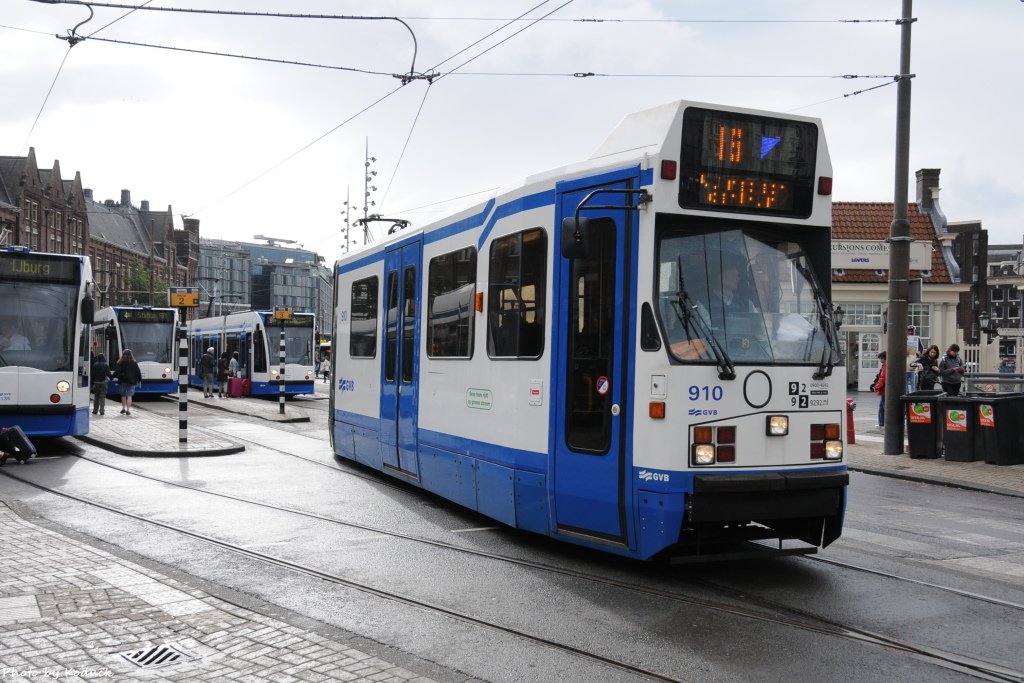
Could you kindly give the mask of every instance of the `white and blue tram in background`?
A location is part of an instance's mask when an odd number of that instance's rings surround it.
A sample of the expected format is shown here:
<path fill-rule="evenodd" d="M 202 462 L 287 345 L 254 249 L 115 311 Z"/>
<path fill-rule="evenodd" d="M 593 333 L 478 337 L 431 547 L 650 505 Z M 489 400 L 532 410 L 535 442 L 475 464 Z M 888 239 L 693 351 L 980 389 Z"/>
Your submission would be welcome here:
<path fill-rule="evenodd" d="M 239 352 L 240 375 L 243 380 L 248 380 L 248 394 L 255 396 L 278 396 L 280 383 L 283 378 L 286 395 L 314 394 L 314 367 L 315 349 L 314 342 L 315 314 L 295 312 L 290 320 L 276 320 L 273 312 L 246 311 L 199 319 L 188 322 L 188 332 L 190 351 L 190 385 L 202 387 L 202 377 L 198 375 L 199 361 L 206 349 L 211 347 L 215 349 L 215 357 L 219 358 L 222 352 Z M 285 350 L 284 377 L 281 376 L 280 344 L 283 331 Z"/>
<path fill-rule="evenodd" d="M 92 329 L 92 343 L 93 353 L 103 353 L 112 369 L 125 349 L 130 349 L 142 372 L 142 385 L 135 391 L 146 394 L 177 394 L 178 384 L 176 331 L 178 323 L 177 309 L 133 306 L 115 306 L 100 309 L 96 313 Z M 119 395 L 119 386 L 115 379 L 108 382 L 108 393 Z"/>
<path fill-rule="evenodd" d="M 841 535 L 848 479 L 843 450 L 845 387 L 830 299 L 831 163 L 818 119 L 679 101 L 627 117 L 589 160 L 532 177 L 461 213 L 344 258 L 336 265 L 336 309 L 330 427 L 334 453 L 408 481 L 514 527 L 634 558 L 702 556 L 748 541 L 778 539 L 781 552 L 806 552 L 829 544 Z M 800 539 L 810 546 L 781 548 L 783 539 Z"/>
<path fill-rule="evenodd" d="M 24 247 L 0 248 L 0 301 L 5 302 L 0 311 L 0 427 L 20 426 L 28 436 L 61 436 L 86 434 L 89 429 L 90 380 L 89 375 L 89 327 L 94 315 L 93 282 L 89 258 L 77 255 L 35 253 Z"/>

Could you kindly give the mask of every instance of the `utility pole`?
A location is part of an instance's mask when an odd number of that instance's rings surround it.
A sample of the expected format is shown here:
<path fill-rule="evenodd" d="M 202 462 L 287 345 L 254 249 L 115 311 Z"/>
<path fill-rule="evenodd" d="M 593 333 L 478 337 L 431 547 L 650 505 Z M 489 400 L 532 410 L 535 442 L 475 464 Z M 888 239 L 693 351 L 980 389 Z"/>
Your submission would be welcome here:
<path fill-rule="evenodd" d="M 368 146 L 368 136 L 366 142 L 364 170 L 364 196 L 363 215 L 364 245 L 369 244 L 371 240 L 368 221 L 369 215 L 368 210 L 370 206 L 375 206 L 376 202 L 370 199 L 371 193 L 377 191 L 378 188 L 372 184 L 373 178 L 377 175 L 377 171 L 371 169 L 371 163 L 376 162 L 376 158 L 369 155 Z"/>
<path fill-rule="evenodd" d="M 897 117 L 895 163 L 894 211 L 889 237 L 890 249 L 886 358 L 887 371 L 884 395 L 885 400 L 884 453 L 888 455 L 903 454 L 904 413 L 900 397 L 906 389 L 907 353 L 906 331 L 908 310 L 910 235 L 910 226 L 908 217 L 909 151 L 911 96 L 911 80 L 914 75 L 910 73 L 911 27 L 916 20 L 912 16 L 912 0 L 902 0 L 900 59 L 897 88 Z"/>

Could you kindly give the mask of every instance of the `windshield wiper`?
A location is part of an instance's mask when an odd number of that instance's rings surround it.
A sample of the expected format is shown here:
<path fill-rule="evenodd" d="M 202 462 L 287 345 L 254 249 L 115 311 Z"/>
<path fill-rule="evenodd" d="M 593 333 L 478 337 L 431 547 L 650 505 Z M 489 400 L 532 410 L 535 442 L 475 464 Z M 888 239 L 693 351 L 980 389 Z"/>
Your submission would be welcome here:
<path fill-rule="evenodd" d="M 794 255 L 793 265 L 809 284 L 813 293 L 819 317 L 819 324 L 823 328 L 826 338 L 817 372 L 812 375 L 813 379 L 819 380 L 831 376 L 833 368 L 837 365 L 841 356 L 838 345 L 837 333 L 835 329 L 831 303 L 827 302 L 814 274 L 810 269 L 803 266 L 797 259 L 801 258 L 803 254 L 799 253 Z"/>
<path fill-rule="evenodd" d="M 719 371 L 719 380 L 732 380 L 736 378 L 734 365 L 725 349 L 721 345 L 687 293 L 682 268 L 681 255 L 677 260 L 678 280 L 676 298 L 672 303 L 677 316 L 684 327 L 688 341 L 692 341 L 694 335 L 690 332 L 695 329 L 698 339 L 705 341 L 715 358 Z"/>

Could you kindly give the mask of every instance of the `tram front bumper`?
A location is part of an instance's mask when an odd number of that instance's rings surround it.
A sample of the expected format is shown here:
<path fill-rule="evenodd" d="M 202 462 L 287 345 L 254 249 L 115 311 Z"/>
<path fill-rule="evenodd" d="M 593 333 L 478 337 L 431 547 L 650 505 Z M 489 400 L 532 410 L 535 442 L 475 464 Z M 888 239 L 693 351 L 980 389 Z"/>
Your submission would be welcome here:
<path fill-rule="evenodd" d="M 850 480 L 846 471 L 804 472 L 788 473 L 701 474 L 694 477 L 694 492 L 687 499 L 687 519 L 692 524 L 803 519 L 840 516 L 843 512 L 845 488 Z"/>

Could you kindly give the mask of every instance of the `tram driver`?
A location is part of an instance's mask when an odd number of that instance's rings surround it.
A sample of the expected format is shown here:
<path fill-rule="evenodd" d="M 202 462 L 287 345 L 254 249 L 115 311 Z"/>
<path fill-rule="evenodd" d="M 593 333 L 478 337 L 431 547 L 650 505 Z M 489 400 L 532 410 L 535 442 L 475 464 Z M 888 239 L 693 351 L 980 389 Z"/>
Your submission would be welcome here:
<path fill-rule="evenodd" d="M 28 338 L 16 331 L 14 322 L 10 319 L 4 319 L 0 324 L 0 351 L 10 350 L 23 351 L 32 350 Z"/>

